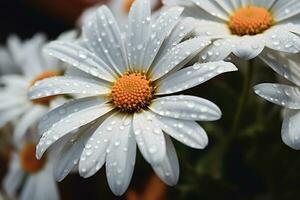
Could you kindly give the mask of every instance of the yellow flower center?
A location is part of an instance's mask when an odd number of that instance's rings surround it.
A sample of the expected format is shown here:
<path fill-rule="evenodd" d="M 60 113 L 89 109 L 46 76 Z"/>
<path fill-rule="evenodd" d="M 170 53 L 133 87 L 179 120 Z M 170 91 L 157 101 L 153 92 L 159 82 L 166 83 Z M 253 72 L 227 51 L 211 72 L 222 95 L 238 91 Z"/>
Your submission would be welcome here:
<path fill-rule="evenodd" d="M 36 82 L 44 79 L 49 78 L 56 76 L 60 75 L 59 74 L 58 72 L 54 71 L 45 71 L 35 77 L 31 82 L 30 86 L 33 86 Z M 55 98 L 55 96 L 48 96 L 50 97 L 45 97 L 33 100 L 30 100 L 35 104 L 49 105 L 49 102 Z"/>
<path fill-rule="evenodd" d="M 246 6 L 248 7 L 243 7 L 235 11 L 231 17 L 229 21 L 229 27 L 232 33 L 233 34 L 241 36 L 248 35 L 255 35 L 263 32 L 269 28 L 273 25 L 274 21 L 272 14 L 266 9 L 261 7 L 251 6 Z"/>
<path fill-rule="evenodd" d="M 132 113 L 134 112 L 138 112 L 142 109 L 146 108 L 150 103 L 153 97 L 154 91 L 154 87 L 151 86 L 151 81 L 147 79 L 147 78 L 144 74 L 135 72 L 134 73 L 128 72 L 123 75 L 123 76 L 116 80 L 112 87 L 111 94 L 111 101 L 114 106 L 122 112 Z"/>
<path fill-rule="evenodd" d="M 123 0 L 123 7 L 122 5 L 123 11 L 124 13 L 128 14 L 132 5 L 135 0 Z"/>
<path fill-rule="evenodd" d="M 46 157 L 45 156 L 40 160 L 37 159 L 35 155 L 36 155 L 36 144 L 28 144 L 24 146 L 24 147 L 20 152 L 20 161 L 21 167 L 25 172 L 30 173 L 35 173 L 39 171 L 43 168 L 46 161 Z"/>

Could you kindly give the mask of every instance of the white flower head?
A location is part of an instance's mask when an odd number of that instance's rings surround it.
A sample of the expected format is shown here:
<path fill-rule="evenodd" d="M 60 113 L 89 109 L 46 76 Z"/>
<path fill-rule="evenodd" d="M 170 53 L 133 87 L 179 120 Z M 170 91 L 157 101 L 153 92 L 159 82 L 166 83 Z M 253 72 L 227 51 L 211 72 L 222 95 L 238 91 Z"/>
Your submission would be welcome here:
<path fill-rule="evenodd" d="M 185 21 L 178 22 L 183 9 L 179 7 L 174 7 L 161 13 L 155 20 L 151 17 L 150 4 L 149 0 L 137 0 L 131 8 L 126 36 L 123 37 L 118 26 L 109 9 L 105 6 L 100 7 L 91 19 L 84 24 L 83 29 L 84 42 L 81 46 L 59 41 L 50 43 L 46 48 L 47 52 L 79 69 L 76 74 L 47 79 L 37 82 L 30 92 L 30 98 L 45 97 L 51 95 L 55 90 L 59 90 L 59 94 L 83 94 L 87 97 L 77 99 L 65 104 L 50 112 L 42 119 L 39 125 L 39 130 L 43 135 L 37 147 L 37 157 L 40 158 L 47 149 L 58 140 L 69 136 L 69 141 L 62 150 L 56 171 L 56 178 L 61 181 L 79 161 L 79 172 L 82 177 L 92 177 L 106 162 L 106 172 L 109 186 L 116 195 L 121 195 L 126 191 L 131 179 L 135 162 L 137 145 L 144 158 L 150 163 L 157 174 L 164 182 L 170 185 L 176 184 L 179 176 L 179 167 L 176 153 L 173 145 L 170 136 L 191 147 L 201 149 L 207 145 L 208 139 L 204 130 L 194 121 L 212 121 L 221 118 L 221 111 L 216 105 L 209 101 L 198 97 L 183 95 L 167 96 L 170 94 L 177 93 L 200 84 L 222 73 L 237 70 L 233 64 L 221 61 L 202 64 L 198 63 L 182 69 L 191 59 L 211 42 L 206 38 L 195 38 L 179 43 L 191 30 Z"/>
<path fill-rule="evenodd" d="M 222 60 L 227 57 L 232 53 L 238 57 L 248 60 L 259 56 L 264 58 L 266 53 L 260 54 L 264 51 L 273 50 L 282 52 L 295 53 L 299 52 L 300 46 L 300 42 L 298 34 L 300 33 L 300 18 L 299 14 L 300 10 L 300 1 L 296 0 L 246 0 L 242 1 L 238 0 L 230 0 L 226 1 L 222 0 L 164 0 L 164 4 L 169 5 L 180 5 L 185 7 L 186 15 L 193 17 L 198 18 L 198 27 L 195 31 L 197 36 L 210 36 L 217 39 L 200 57 L 204 61 Z"/>
<path fill-rule="evenodd" d="M 22 200 L 39 200 L 43 199 L 52 200 L 59 200 L 59 194 L 56 181 L 55 180 L 53 174 L 54 161 L 55 157 L 52 151 L 44 155 L 42 159 L 38 160 L 35 156 L 36 148 L 36 137 L 28 137 L 28 135 L 24 138 L 22 146 L 17 147 L 12 153 L 8 171 L 7 175 L 4 177 L 3 184 L 4 191 L 5 191 L 9 198 L 15 199 L 16 198 Z"/>
<path fill-rule="evenodd" d="M 50 97 L 37 99 L 32 101 L 28 99 L 27 93 L 31 85 L 32 85 L 37 81 L 49 77 L 59 75 L 62 69 L 61 64 L 58 60 L 47 55 L 43 55 L 41 50 L 46 41 L 45 37 L 41 34 L 36 34 L 32 39 L 22 42 L 15 35 L 8 39 L 8 53 L 11 65 L 18 69 L 19 73 L 10 73 L 0 76 L 0 82 L 3 86 L 0 90 L 0 98 L 1 102 L 0 109 L 0 127 L 11 121 L 18 121 L 15 128 L 14 135 L 14 141 L 19 144 L 29 127 L 36 123 L 40 117 L 47 113 L 50 107 L 54 107 L 60 103 L 62 99 L 58 97 Z M 10 68 L 10 65 L 6 66 Z"/>

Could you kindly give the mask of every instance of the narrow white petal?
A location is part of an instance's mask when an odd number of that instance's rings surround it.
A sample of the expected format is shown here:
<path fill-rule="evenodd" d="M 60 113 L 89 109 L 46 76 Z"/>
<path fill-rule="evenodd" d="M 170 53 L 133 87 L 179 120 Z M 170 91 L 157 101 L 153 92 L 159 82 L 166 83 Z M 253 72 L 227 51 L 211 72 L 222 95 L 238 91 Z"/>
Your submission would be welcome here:
<path fill-rule="evenodd" d="M 38 99 L 43 97 L 52 96 L 63 94 L 81 94 L 87 96 L 93 96 L 107 94 L 111 91 L 110 90 L 106 84 L 102 82 L 98 81 L 91 80 L 83 78 L 75 77 L 62 76 L 58 77 L 55 77 L 42 80 L 36 83 L 30 90 L 28 94 L 29 98 L 34 99 Z"/>
<path fill-rule="evenodd" d="M 122 126 L 123 121 L 122 120 L 122 115 L 114 114 L 104 120 L 104 121 L 94 132 L 86 143 L 82 154 L 80 159 L 79 166 L 79 172 L 81 176 L 85 178 L 89 177 L 93 175 L 102 167 L 105 162 L 106 156 L 110 153 L 111 149 L 109 147 L 113 136 L 119 131 L 119 127 Z M 130 125 L 131 120 L 130 122 L 127 125 Z"/>
<path fill-rule="evenodd" d="M 65 42 L 57 41 L 49 43 L 45 48 L 45 51 L 59 59 L 70 64 L 75 67 L 83 71 L 103 80 L 110 81 L 110 82 L 115 80 L 116 75 L 112 72 L 110 67 L 103 61 L 99 58 L 94 55 L 89 51 L 84 48 L 80 47 L 80 46 Z"/>
<path fill-rule="evenodd" d="M 222 113 L 218 107 L 213 103 L 207 100 L 197 97 L 185 95 L 180 95 L 174 96 L 163 97 L 153 100 L 153 102 L 149 108 L 154 112 L 162 116 L 178 119 L 197 121 L 212 121 L 220 119 Z"/>
<path fill-rule="evenodd" d="M 248 60 L 252 59 L 258 56 L 263 50 L 265 46 L 265 42 L 264 38 L 260 35 L 256 35 L 258 36 L 244 36 L 240 38 L 236 38 L 233 40 L 235 40 L 234 44 L 233 53 L 238 57 L 243 59 Z"/>
<path fill-rule="evenodd" d="M 159 51 L 161 46 L 164 41 L 168 36 L 172 30 L 179 20 L 179 16 L 180 16 L 183 10 L 183 8 L 179 7 L 174 7 L 162 12 L 158 18 L 156 20 L 151 27 L 152 27 L 151 33 L 146 49 L 144 62 L 142 63 L 143 71 L 147 72 L 151 65 L 154 59 Z"/>
<path fill-rule="evenodd" d="M 227 21 L 229 19 L 229 15 L 231 15 L 218 4 L 218 1 L 202 0 L 192 0 L 194 3 L 205 11 L 216 17 L 225 21 Z"/>
<path fill-rule="evenodd" d="M 0 114 L 0 127 L 4 126 L 7 123 L 12 120 L 14 120 L 21 116 L 24 113 L 32 106 L 30 104 L 26 104 L 24 105 L 20 105 L 13 108 L 6 109 L 1 111 Z"/>
<path fill-rule="evenodd" d="M 87 44 L 92 51 L 96 53 L 106 64 L 114 69 L 117 74 L 121 75 L 126 71 L 128 66 L 127 57 L 123 40 L 121 37 L 121 33 L 118 25 L 115 19 L 109 9 L 105 6 L 101 6 L 95 13 L 94 15 L 90 17 L 90 20 L 84 23 L 83 30 L 83 35 L 87 40 Z"/>
<path fill-rule="evenodd" d="M 296 110 L 288 110 L 284 119 L 282 127 L 282 139 L 286 145 L 296 150 L 300 150 L 300 114 L 299 110 L 295 111 Z"/>
<path fill-rule="evenodd" d="M 283 106 L 290 109 L 300 109 L 300 92 L 299 88 L 285 85 L 277 84 L 270 84 L 266 83 L 264 84 L 260 84 L 254 87 L 255 91 L 256 94 L 269 101 L 278 105 Z"/>
<path fill-rule="evenodd" d="M 127 116 L 123 118 L 121 125 L 119 123 L 119 128 L 115 130 L 114 136 L 111 141 L 109 147 L 110 151 L 107 155 L 106 162 L 106 172 L 109 186 L 115 195 L 122 195 L 127 189 L 129 185 L 133 172 L 135 163 L 136 153 L 136 144 L 133 133 L 132 120 L 132 116 Z M 127 122 L 130 121 L 130 125 L 124 126 L 124 122 Z"/>
<path fill-rule="evenodd" d="M 57 140 L 72 131 L 91 122 L 96 119 L 100 117 L 111 110 L 113 109 L 105 104 L 105 99 L 98 97 L 88 97 L 86 98 L 82 98 L 77 100 L 73 100 L 51 111 L 46 115 L 42 119 L 39 124 L 39 132 L 43 134 L 37 146 L 37 157 L 40 158 L 49 146 L 53 144 Z"/>
<path fill-rule="evenodd" d="M 205 131 L 200 125 L 193 121 L 180 120 L 167 117 L 164 117 L 157 115 L 157 123 L 165 133 L 166 133 L 175 139 L 190 147 L 198 149 L 204 149 L 208 144 L 208 139 L 207 135 Z"/>
<path fill-rule="evenodd" d="M 167 135 L 165 135 L 166 147 L 166 155 L 162 162 L 156 165 L 152 165 L 153 168 L 155 172 L 160 178 L 162 180 L 168 185 L 173 186 L 177 184 L 179 177 L 179 165 L 177 156 L 176 151 L 172 142 L 169 136 Z"/>
<path fill-rule="evenodd" d="M 250 0 L 252 6 L 253 5 L 261 7 L 268 9 L 269 9 L 273 6 L 275 2 L 278 2 L 278 0 Z M 240 1 L 238 0 L 233 0 L 236 1 Z"/>
<path fill-rule="evenodd" d="M 292 33 L 287 30 L 283 30 L 275 27 L 270 29 L 264 33 L 264 37 L 266 42 L 266 47 L 279 51 L 290 53 L 295 53 L 299 52 L 300 48 L 300 40 L 298 36 L 293 33 Z"/>
<path fill-rule="evenodd" d="M 173 70 L 177 70 L 181 68 L 191 60 L 197 54 L 209 44 L 210 44 L 210 41 L 206 38 L 193 38 L 195 39 L 190 39 L 179 44 L 175 46 L 164 56 L 158 61 L 151 71 L 152 80 L 156 80 L 162 77 L 168 73 Z"/>
<path fill-rule="evenodd" d="M 33 106 L 32 109 L 31 109 L 21 117 L 15 128 L 14 133 L 13 135 L 15 144 L 20 145 L 22 145 L 23 139 L 25 138 L 23 138 L 25 134 L 32 125 L 37 124 L 38 121 L 48 110 L 49 109 L 43 106 L 35 105 L 37 106 Z"/>
<path fill-rule="evenodd" d="M 279 22 L 287 19 L 299 14 L 300 10 L 300 2 L 297 0 L 288 0 L 290 1 L 282 0 L 277 0 L 271 10 L 273 16 L 277 23 L 278 22 Z"/>
<path fill-rule="evenodd" d="M 160 81 L 159 86 L 157 92 L 158 95 L 165 94 L 169 94 L 174 93 L 188 89 L 198 85 L 208 80 L 213 78 L 218 75 L 223 73 L 232 71 L 236 71 L 237 69 L 233 64 L 228 62 L 221 61 L 219 62 L 201 63 L 197 63 L 190 67 L 185 68 L 168 76 Z"/>
<path fill-rule="evenodd" d="M 134 114 L 133 125 L 135 138 L 138 145 L 139 149 L 146 161 L 153 165 L 161 162 L 164 158 L 166 154 L 166 146 L 164 137 L 163 133 L 161 129 L 155 122 L 155 115 L 151 114 L 150 112 L 144 111 L 143 112 L 137 113 Z"/>
<path fill-rule="evenodd" d="M 268 49 L 269 50 L 264 50 L 260 56 L 261 59 L 270 67 L 276 72 L 280 75 L 296 84 L 300 87 L 300 67 L 299 69 L 300 58 L 298 54 L 291 54 L 281 53 L 274 50 Z"/>
<path fill-rule="evenodd" d="M 225 60 L 232 52 L 234 47 L 231 39 L 219 39 L 215 41 L 210 45 L 202 51 L 200 52 L 199 56 L 199 60 L 202 62 L 209 62 Z"/>
<path fill-rule="evenodd" d="M 59 200 L 59 193 L 56 181 L 54 180 L 53 173 L 53 168 L 48 167 L 48 169 L 45 169 L 38 174 L 37 173 L 36 181 L 37 181 L 35 189 L 34 187 L 35 192 L 35 196 L 30 200 L 42 200 L 40 199 L 47 200 Z"/>
<path fill-rule="evenodd" d="M 21 169 L 19 157 L 18 155 L 14 153 L 11 158 L 9 166 L 9 170 L 3 180 L 3 187 L 6 193 L 11 197 L 15 197 L 20 186 L 25 175 Z"/>
<path fill-rule="evenodd" d="M 35 191 L 38 185 L 37 180 L 37 176 L 28 176 L 28 177 L 25 182 L 24 187 L 22 189 L 19 199 L 22 200 L 29 200 L 27 199 L 33 200 L 37 200 L 33 197 L 35 197 L 35 192 L 37 191 Z"/>
<path fill-rule="evenodd" d="M 136 70 L 142 70 L 142 66 L 145 56 L 145 51 L 150 36 L 151 24 L 151 8 L 149 0 L 136 0 L 133 4 L 130 10 L 128 17 L 128 23 L 127 38 L 128 42 L 127 46 L 128 56 L 130 67 Z"/>

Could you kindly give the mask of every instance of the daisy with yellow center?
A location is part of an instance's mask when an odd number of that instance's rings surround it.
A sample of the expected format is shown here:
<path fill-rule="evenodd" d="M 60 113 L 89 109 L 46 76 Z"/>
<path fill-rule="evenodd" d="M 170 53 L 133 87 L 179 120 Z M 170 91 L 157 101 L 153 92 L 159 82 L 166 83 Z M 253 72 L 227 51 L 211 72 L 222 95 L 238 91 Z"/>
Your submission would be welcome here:
<path fill-rule="evenodd" d="M 54 93 L 48 97 L 44 98 L 38 98 L 32 101 L 28 99 L 27 93 L 30 87 L 38 81 L 59 75 L 61 70 L 61 65 L 60 61 L 42 53 L 42 48 L 46 41 L 44 35 L 38 34 L 31 39 L 22 42 L 16 37 L 10 37 L 8 40 L 8 57 L 14 65 L 22 73 L 14 74 L 7 74 L 0 77 L 0 82 L 5 86 L 0 89 L 0 99 L 1 103 L 0 110 L 0 127 L 4 126 L 7 122 L 18 121 L 15 128 L 13 137 L 15 142 L 19 145 L 21 145 L 23 137 L 30 127 L 34 125 L 42 116 L 46 114 L 48 110 L 58 105 L 64 98 L 58 96 Z"/>
<path fill-rule="evenodd" d="M 201 60 L 207 62 L 211 61 L 222 60 L 226 58 L 231 54 L 244 59 L 249 60 L 258 56 L 263 60 L 269 64 L 267 54 L 270 52 L 278 52 L 297 53 L 300 49 L 300 38 L 299 40 L 300 27 L 299 23 L 300 2 L 296 0 L 287 1 L 283 0 L 256 1 L 248 0 L 243 1 L 237 0 L 231 0 L 227 1 L 221 0 L 187 0 L 183 1 L 171 0 L 164 0 L 164 5 L 176 5 L 185 7 L 187 15 L 191 17 L 195 17 L 199 21 L 194 24 L 200 28 L 196 28 L 194 35 L 200 36 L 208 36 L 215 38 L 215 42 L 200 55 Z M 276 69 L 277 72 L 283 74 L 284 69 Z M 188 12 L 191 8 L 194 12 Z"/>
<path fill-rule="evenodd" d="M 37 147 L 37 157 L 40 158 L 49 147 L 67 135 L 70 139 L 63 148 L 55 172 L 56 180 L 62 180 L 78 163 L 80 176 L 89 177 L 93 175 L 105 164 L 107 177 L 110 188 L 117 195 L 124 194 L 130 182 L 134 166 L 137 146 L 147 162 L 151 164 L 157 175 L 168 185 L 176 185 L 179 174 L 179 167 L 176 153 L 173 145 L 170 136 L 193 148 L 202 149 L 207 145 L 208 139 L 204 130 L 194 121 L 212 121 L 221 118 L 221 111 L 215 104 L 207 100 L 197 97 L 185 95 L 170 95 L 198 85 L 222 73 L 236 70 L 235 65 L 223 61 L 207 63 L 196 63 L 191 66 L 183 67 L 211 42 L 206 37 L 193 39 L 181 42 L 193 30 L 184 20 L 180 21 L 179 17 L 183 10 L 180 6 L 163 11 L 157 18 L 151 18 L 151 8 L 149 0 L 136 0 L 129 13 L 128 28 L 124 38 L 118 26 L 109 9 L 103 5 L 96 11 L 91 19 L 83 25 L 83 40 L 85 44 L 80 46 L 69 43 L 56 41 L 49 44 L 45 49 L 48 53 L 74 66 L 78 71 L 75 76 L 64 76 L 46 79 L 36 83 L 29 94 L 32 99 L 50 96 L 55 89 L 64 94 L 80 93 L 86 96 L 69 102 L 49 112 L 40 122 L 39 129 L 42 137 Z"/>

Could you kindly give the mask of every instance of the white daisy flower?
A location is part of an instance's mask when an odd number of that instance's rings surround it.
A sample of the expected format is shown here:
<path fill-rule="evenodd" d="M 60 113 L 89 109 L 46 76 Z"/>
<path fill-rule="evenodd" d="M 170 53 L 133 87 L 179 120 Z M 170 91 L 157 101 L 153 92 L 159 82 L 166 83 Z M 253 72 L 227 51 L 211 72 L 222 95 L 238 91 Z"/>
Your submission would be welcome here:
<path fill-rule="evenodd" d="M 119 23 L 122 24 L 127 23 L 127 16 L 129 12 L 130 8 L 134 1 L 135 0 L 110 0 L 107 2 L 107 6 L 109 7 Z M 98 4 L 94 6 L 85 10 L 80 17 L 78 23 L 80 26 L 85 23 L 83 22 L 90 19 L 89 18 L 93 16 L 93 14 L 97 9 L 98 7 L 102 5 L 103 4 Z M 152 11 L 157 9 L 159 8 L 161 4 L 161 0 L 149 0 L 151 5 L 151 9 Z"/>
<path fill-rule="evenodd" d="M 3 187 L 5 191 L 9 198 L 15 199 L 26 200 L 39 200 L 43 199 L 48 200 L 59 200 L 59 194 L 56 181 L 53 176 L 53 167 L 54 155 L 50 152 L 41 159 L 39 160 L 35 158 L 36 144 L 37 140 L 33 137 L 29 138 L 27 136 L 25 142 L 13 152 L 9 166 L 8 172 L 3 181 Z"/>
<path fill-rule="evenodd" d="M 211 36 L 217 39 L 201 56 L 201 60 L 206 61 L 223 60 L 232 53 L 238 57 L 249 60 L 260 55 L 264 60 L 265 54 L 260 54 L 263 50 L 267 51 L 271 49 L 273 50 L 291 53 L 299 52 L 300 44 L 298 34 L 300 34 L 300 8 L 300 1 L 296 0 L 242 0 L 244 1 L 236 0 L 163 0 L 164 4 L 169 5 L 180 5 L 185 7 L 186 15 L 199 19 L 196 31 L 196 35 L 201 36 Z"/>
<path fill-rule="evenodd" d="M 49 56 L 46 56 L 41 53 L 41 50 L 46 41 L 45 37 L 39 33 L 31 39 L 24 42 L 22 42 L 16 37 L 10 38 L 8 44 L 9 54 L 12 59 L 11 62 L 22 73 L 16 74 L 6 74 L 0 77 L 0 83 L 4 85 L 0 90 L 0 99 L 1 103 L 0 108 L 0 127 L 4 126 L 7 122 L 18 120 L 14 133 L 14 141 L 19 144 L 26 132 L 39 118 L 47 113 L 50 107 L 56 107 L 63 100 L 61 97 L 55 96 L 33 100 L 29 100 L 27 94 L 29 88 L 37 81 L 46 78 L 59 75 L 62 71 L 62 69 L 60 61 Z"/>
<path fill-rule="evenodd" d="M 192 29 L 186 29 L 184 22 L 178 22 L 183 9 L 179 7 L 174 7 L 161 13 L 154 21 L 151 17 L 150 4 L 149 0 L 137 0 L 133 5 L 129 14 L 129 22 L 126 36 L 122 37 L 118 26 L 109 9 L 105 5 L 99 8 L 92 19 L 83 25 L 83 35 L 85 43 L 80 46 L 64 42 L 54 42 L 49 44 L 46 49 L 51 55 L 71 64 L 80 71 L 72 77 L 66 76 L 46 79 L 36 83 L 29 94 L 32 99 L 50 96 L 54 94 L 84 94 L 88 97 L 76 99 L 50 112 L 40 121 L 39 130 L 43 135 L 37 147 L 37 155 L 39 159 L 52 144 L 66 136 L 71 138 L 62 151 L 56 171 L 56 176 L 59 181 L 79 162 L 79 174 L 85 178 L 94 175 L 106 162 L 106 170 L 109 186 L 116 195 L 123 195 L 129 184 L 132 176 L 136 155 L 136 143 L 145 160 L 150 163 L 157 174 L 164 182 L 170 185 L 176 184 L 179 174 L 179 167 L 177 157 L 170 136 L 193 148 L 203 149 L 208 143 L 207 133 L 194 121 L 211 121 L 219 119 L 221 115 L 220 109 L 210 101 L 197 97 L 185 95 L 166 96 L 198 85 L 222 73 L 237 70 L 233 64 L 221 61 L 202 64 L 200 63 L 181 69 L 186 64 L 211 42 L 205 38 L 195 38 L 179 43 Z M 83 126 L 78 132 L 67 134 Z"/>

